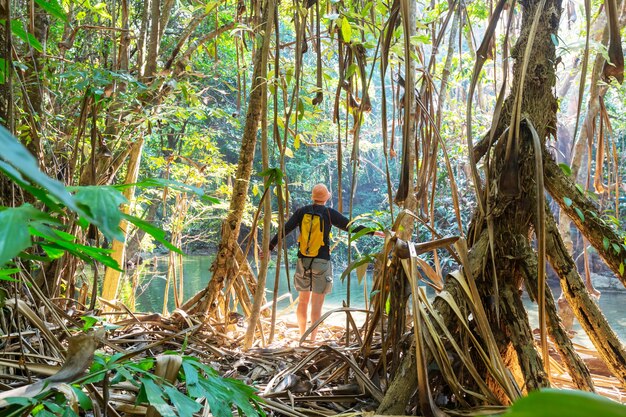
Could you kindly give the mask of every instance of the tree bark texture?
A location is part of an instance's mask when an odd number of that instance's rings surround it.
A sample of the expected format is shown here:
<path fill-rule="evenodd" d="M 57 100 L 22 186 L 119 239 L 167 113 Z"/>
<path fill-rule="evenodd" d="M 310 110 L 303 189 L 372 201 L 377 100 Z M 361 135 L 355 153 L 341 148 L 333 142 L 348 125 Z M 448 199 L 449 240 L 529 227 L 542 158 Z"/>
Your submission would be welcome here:
<path fill-rule="evenodd" d="M 555 223 L 551 216 L 547 216 L 547 255 L 551 265 L 559 276 L 562 290 L 575 315 L 603 360 L 613 375 L 619 379 L 624 387 L 626 387 L 626 350 L 609 325 L 598 306 L 594 303 L 586 289 L 585 285 L 577 270 L 572 258 L 568 253 L 559 234 Z"/>
<path fill-rule="evenodd" d="M 561 10 L 561 0 L 546 0 L 544 4 L 537 0 L 521 1 L 523 11 L 521 32 L 511 54 L 514 60 L 512 89 L 504 104 L 501 114 L 493 129 L 498 140 L 489 155 L 492 159 L 486 177 L 488 182 L 487 187 L 477 187 L 490 194 L 481 196 L 488 204 L 486 212 L 490 218 L 484 218 L 476 211 L 468 233 L 470 246 L 470 267 L 475 274 L 477 288 L 485 307 L 500 353 L 504 358 L 514 347 L 523 380 L 518 382 L 528 390 L 549 386 L 542 361 L 534 347 L 534 341 L 522 303 L 519 290 L 525 277 L 523 257 L 518 248 L 528 245 L 537 202 L 527 196 L 536 194 L 536 176 L 543 174 L 536 172 L 531 132 L 522 121 L 522 115 L 535 128 L 542 144 L 551 135 L 556 136 L 556 114 L 558 107 L 553 91 L 556 80 L 554 64 L 556 57 L 552 37 L 557 34 Z M 391 398 L 387 395 L 377 412 L 387 414 L 394 413 L 403 414 L 408 398 Z M 539 20 L 531 50 L 526 54 L 531 28 L 536 15 Z M 405 385 L 410 382 L 415 389 L 416 378 L 409 381 L 405 376 L 398 384 Z M 446 307 L 436 302 L 435 307 L 445 316 Z M 501 135 L 508 128 L 512 136 Z M 393 392 L 395 380 L 388 392 Z M 481 266 L 474 272 L 476 262 Z M 415 391 L 404 388 L 405 393 Z"/>
<path fill-rule="evenodd" d="M 262 115 L 261 111 L 263 100 L 262 94 L 265 90 L 260 86 L 267 81 L 263 78 L 263 69 L 267 64 L 271 36 L 273 28 L 274 0 L 267 0 L 264 8 L 263 21 L 259 31 L 262 41 L 262 45 L 257 51 L 254 62 L 254 69 L 252 85 L 238 162 L 229 210 L 226 218 L 222 224 L 221 239 L 216 258 L 211 267 L 212 277 L 207 287 L 207 294 L 196 307 L 196 312 L 205 312 L 216 307 L 216 301 L 224 286 L 224 280 L 232 274 L 238 272 L 233 269 L 238 237 L 248 192 L 257 139 L 257 133 L 260 119 Z"/>
<path fill-rule="evenodd" d="M 568 370 L 568 372 L 577 389 L 594 392 L 595 390 L 589 370 L 576 351 L 561 321 L 551 289 L 546 285 L 547 324 L 549 333 L 554 343 L 555 347 Z M 524 269 L 526 276 L 526 282 L 528 290 L 530 294 L 537 294 L 537 258 L 530 246 L 526 244 L 520 252 L 525 253 Z"/>

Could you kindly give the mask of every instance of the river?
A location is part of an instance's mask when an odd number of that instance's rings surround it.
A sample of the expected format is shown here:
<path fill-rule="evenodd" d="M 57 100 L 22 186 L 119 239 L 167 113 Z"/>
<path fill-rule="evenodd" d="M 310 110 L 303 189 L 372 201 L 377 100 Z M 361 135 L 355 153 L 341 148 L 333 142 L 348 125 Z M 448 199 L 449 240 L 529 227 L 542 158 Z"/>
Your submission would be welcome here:
<path fill-rule="evenodd" d="M 167 258 L 151 258 L 151 265 L 143 265 L 140 273 L 139 286 L 136 294 L 137 310 L 147 312 L 161 312 L 163 305 L 163 297 L 167 267 Z M 183 261 L 184 281 L 184 300 L 188 299 L 206 286 L 210 277 L 208 270 L 212 261 L 212 257 L 206 256 L 185 256 Z M 599 305 L 613 329 L 622 341 L 626 341 L 626 314 L 624 314 L 624 305 L 626 301 L 626 291 L 617 291 L 613 292 L 603 292 L 600 298 Z M 325 298 L 324 311 L 340 307 L 347 299 L 347 279 L 342 282 L 339 278 L 341 271 L 335 268 L 335 277 L 333 291 Z M 361 283 L 357 282 L 356 274 L 354 272 L 351 279 L 350 302 L 352 307 L 364 307 L 367 294 L 371 289 L 371 277 L 370 273 Z M 536 326 L 537 320 L 537 306 L 525 296 L 524 301 L 527 308 L 531 325 Z M 578 332 L 573 341 L 591 348 L 591 343 L 576 321 L 573 328 Z M 270 269 L 266 288 L 268 301 L 272 299 L 275 277 L 275 269 Z M 282 268 L 279 283 L 279 297 L 288 293 L 286 273 Z M 170 287 L 168 307 L 170 312 L 174 309 L 173 293 Z M 291 302 L 288 297 L 279 302 L 279 309 L 287 307 Z M 561 291 L 558 286 L 551 289 L 557 298 Z M 291 284 L 291 298 L 296 299 L 297 293 Z M 293 284 L 293 271 L 290 276 Z M 429 291 L 430 296 L 435 292 Z"/>

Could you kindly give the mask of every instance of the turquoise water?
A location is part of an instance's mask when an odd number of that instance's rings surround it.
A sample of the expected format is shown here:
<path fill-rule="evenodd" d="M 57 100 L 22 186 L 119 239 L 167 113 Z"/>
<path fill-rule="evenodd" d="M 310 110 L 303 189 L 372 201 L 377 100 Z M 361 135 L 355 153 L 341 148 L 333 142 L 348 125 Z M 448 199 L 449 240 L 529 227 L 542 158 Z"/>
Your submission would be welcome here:
<path fill-rule="evenodd" d="M 138 289 L 136 294 L 137 310 L 147 312 L 161 312 L 163 305 L 163 297 L 166 280 L 167 258 L 152 258 L 153 264 L 142 266 Z M 213 257 L 203 256 L 185 256 L 183 261 L 184 281 L 184 300 L 188 299 L 207 286 L 210 276 L 209 269 Z M 626 341 L 626 314 L 624 314 L 624 305 L 626 301 L 626 292 L 603 292 L 599 304 L 609 323 L 622 341 Z M 324 311 L 340 307 L 347 301 L 347 279 L 342 282 L 339 278 L 342 271 L 335 265 L 335 278 L 332 292 L 325 298 Z M 367 275 L 360 284 L 353 272 L 350 285 L 350 306 L 355 307 L 364 307 L 367 294 L 371 289 L 371 274 Z M 275 277 L 275 269 L 269 269 L 266 290 L 266 300 L 272 300 Z M 526 297 L 524 301 L 527 308 L 531 324 L 536 328 L 538 321 L 537 317 L 536 306 Z M 286 274 L 283 267 L 280 273 L 278 289 L 278 297 L 289 293 Z M 578 333 L 574 341 L 581 344 L 591 347 L 591 343 L 575 320 L 574 328 Z M 170 287 L 168 307 L 170 313 L 174 308 L 173 291 Z M 283 309 L 290 304 L 290 299 L 286 298 L 279 302 L 279 309 Z M 297 293 L 291 284 L 291 299 L 295 300 Z M 555 298 L 561 293 L 559 287 L 552 288 Z M 293 271 L 289 277 L 293 284 Z"/>
<path fill-rule="evenodd" d="M 163 296 L 166 282 L 167 264 L 167 258 L 152 258 L 153 265 L 144 265 L 140 276 L 139 287 L 136 293 L 137 310 L 147 312 L 161 312 L 163 307 Z M 184 300 L 188 299 L 201 290 L 205 288 L 210 278 L 209 268 L 213 258 L 206 256 L 185 256 L 183 260 L 184 288 Z M 328 309 L 341 307 L 343 303 L 347 301 L 348 285 L 347 280 L 340 280 L 341 271 L 334 267 L 335 278 L 333 284 L 333 290 L 326 298 L 324 306 Z M 368 273 L 366 279 L 359 283 L 355 273 L 353 273 L 350 284 L 350 305 L 354 307 L 365 307 L 365 291 L 371 291 L 371 274 Z M 278 290 L 278 297 L 289 293 L 286 273 L 283 266 L 280 271 Z M 275 269 L 271 268 L 268 272 L 266 290 L 266 297 L 268 301 L 272 299 L 275 280 Z M 170 285 L 168 300 L 168 308 L 170 312 L 175 308 L 173 291 Z M 290 271 L 291 296 L 294 301 L 297 296 L 297 292 L 293 286 L 293 271 Z M 286 308 L 291 302 L 287 298 L 279 301 L 279 308 Z"/>

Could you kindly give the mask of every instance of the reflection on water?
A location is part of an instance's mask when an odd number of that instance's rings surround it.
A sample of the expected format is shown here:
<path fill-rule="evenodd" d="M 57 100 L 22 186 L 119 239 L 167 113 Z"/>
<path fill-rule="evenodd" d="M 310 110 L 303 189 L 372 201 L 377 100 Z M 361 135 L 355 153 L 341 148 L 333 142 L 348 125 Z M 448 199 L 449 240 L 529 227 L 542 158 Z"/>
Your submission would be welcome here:
<path fill-rule="evenodd" d="M 151 312 L 161 312 L 163 305 L 163 297 L 167 274 L 167 258 L 152 258 L 152 264 L 143 266 L 139 287 L 136 293 L 136 303 L 138 311 Z M 206 256 L 185 256 L 183 260 L 184 282 L 183 299 L 187 300 L 201 290 L 205 288 L 210 278 L 209 268 L 213 258 Z M 333 292 L 326 296 L 325 309 L 329 309 L 341 307 L 343 303 L 347 301 L 347 279 L 343 281 L 339 280 L 340 272 L 335 268 L 335 277 L 333 285 Z M 356 307 L 363 307 L 365 303 L 365 293 L 371 291 L 371 274 L 368 273 L 366 279 L 359 283 L 354 273 L 350 284 L 350 305 Z M 266 297 L 268 301 L 272 299 L 275 280 L 276 270 L 272 267 L 268 272 L 266 288 Z M 278 297 L 289 292 L 285 269 L 281 267 L 278 285 Z M 175 307 L 173 291 L 170 284 L 168 300 L 168 309 L 171 313 Z M 293 284 L 293 270 L 289 275 L 291 294 L 293 301 L 298 296 Z M 287 307 L 290 303 L 289 298 L 284 298 L 278 304 L 280 309 Z"/>
<path fill-rule="evenodd" d="M 163 305 L 163 295 L 166 281 L 167 265 L 167 258 L 153 258 L 151 265 L 144 265 L 136 298 L 138 311 L 153 312 L 161 312 Z M 210 277 L 209 268 L 213 258 L 206 256 L 185 256 L 183 261 L 184 281 L 184 300 L 188 299 L 206 287 Z M 626 301 L 626 292 L 604 292 L 601 297 L 599 304 L 609 323 L 622 341 L 626 341 L 626 317 L 623 306 Z M 342 282 L 339 278 L 341 271 L 335 267 L 335 277 L 333 291 L 326 298 L 324 306 L 325 311 L 342 306 L 347 300 L 347 279 Z M 352 274 L 350 286 L 350 306 L 355 307 L 364 307 L 367 294 L 371 289 L 371 277 L 370 273 L 361 283 L 357 282 L 356 274 Z M 532 326 L 536 327 L 538 322 L 536 305 L 525 296 L 524 303 L 528 310 L 529 319 Z M 287 277 L 283 267 L 281 268 L 278 287 L 278 297 L 288 293 Z M 269 269 L 266 290 L 266 298 L 271 301 L 275 279 L 275 269 Z M 574 328 L 578 333 L 573 341 L 591 347 L 591 343 L 582 330 L 579 324 L 575 321 Z M 168 299 L 168 308 L 170 312 L 174 309 L 173 291 L 170 286 L 170 291 Z M 292 299 L 297 298 L 297 292 L 293 286 L 293 272 L 290 273 Z M 283 309 L 291 303 L 287 297 L 279 302 L 279 309 Z M 560 293 L 560 288 L 556 287 L 551 289 L 556 298 Z"/>

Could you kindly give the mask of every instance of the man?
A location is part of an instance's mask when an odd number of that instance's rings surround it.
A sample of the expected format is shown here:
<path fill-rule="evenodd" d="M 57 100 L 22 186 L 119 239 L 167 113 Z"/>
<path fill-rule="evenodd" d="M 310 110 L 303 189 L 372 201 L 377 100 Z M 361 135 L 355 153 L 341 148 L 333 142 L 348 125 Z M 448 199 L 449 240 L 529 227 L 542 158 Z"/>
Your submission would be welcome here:
<path fill-rule="evenodd" d="M 309 301 L 311 305 L 311 322 L 314 323 L 320 318 L 325 295 L 331 292 L 333 283 L 332 266 L 330 260 L 329 237 L 332 225 L 348 232 L 349 219 L 334 209 L 324 206 L 331 196 L 325 184 L 316 184 L 312 190 L 312 196 L 313 204 L 305 206 L 295 211 L 285 224 L 284 231 L 285 237 L 297 227 L 300 228 L 298 259 L 294 280 L 295 286 L 299 293 L 298 304 L 296 312 L 300 335 L 305 334 Z M 278 234 L 271 239 L 269 249 L 271 253 L 278 241 Z M 317 333 L 317 328 L 311 332 L 311 341 L 315 341 Z M 356 225 L 351 231 L 356 233 L 365 227 Z M 369 233 L 384 238 L 384 233 L 378 231 Z M 314 235 L 318 233 L 320 237 L 318 243 Z"/>

